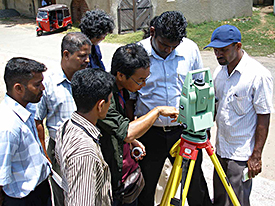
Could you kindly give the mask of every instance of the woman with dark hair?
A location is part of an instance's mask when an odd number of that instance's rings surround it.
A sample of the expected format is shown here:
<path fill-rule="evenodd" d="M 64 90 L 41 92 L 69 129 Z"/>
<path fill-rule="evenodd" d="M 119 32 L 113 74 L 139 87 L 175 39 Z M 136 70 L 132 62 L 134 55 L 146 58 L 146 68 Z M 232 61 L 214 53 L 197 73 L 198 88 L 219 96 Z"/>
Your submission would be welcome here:
<path fill-rule="evenodd" d="M 91 53 L 89 57 L 90 62 L 89 63 L 87 67 L 96 68 L 103 68 L 105 71 L 105 67 L 102 61 L 102 57 L 99 45 L 98 45 L 101 41 L 105 39 L 105 38 L 108 33 L 112 33 L 114 28 L 114 22 L 112 17 L 108 15 L 105 11 L 97 9 L 98 10 L 95 10 L 87 11 L 83 17 L 82 18 L 79 27 L 82 33 L 84 33 L 91 41 L 93 45 L 92 46 Z"/>

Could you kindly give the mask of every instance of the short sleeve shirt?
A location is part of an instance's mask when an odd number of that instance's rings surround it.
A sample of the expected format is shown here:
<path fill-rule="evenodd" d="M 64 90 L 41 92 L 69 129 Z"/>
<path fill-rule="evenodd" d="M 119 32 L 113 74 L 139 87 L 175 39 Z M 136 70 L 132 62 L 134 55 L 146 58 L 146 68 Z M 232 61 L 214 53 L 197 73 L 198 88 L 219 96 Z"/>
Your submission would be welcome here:
<path fill-rule="evenodd" d="M 232 73 L 228 76 L 227 66 L 218 66 L 213 75 L 215 90 L 215 94 L 218 99 L 216 120 L 217 126 L 217 132 L 216 145 L 217 153 L 223 158 L 228 158 L 241 161 L 247 161 L 251 154 L 252 154 L 255 142 L 255 133 L 257 121 L 257 114 L 270 114 L 273 110 L 272 100 L 273 88 L 273 79 L 270 72 L 258 62 L 250 57 L 243 50 L 244 54 L 241 60 Z"/>
<path fill-rule="evenodd" d="M 53 71 L 52 70 L 45 73 L 45 77 L 43 83 L 45 87 L 44 91 L 43 96 L 37 106 L 35 117 L 36 120 L 42 120 L 46 117 L 46 125 L 49 132 L 49 136 L 54 139 L 55 139 L 57 129 L 61 126 L 61 124 L 71 117 L 71 114 L 76 110 L 76 106 L 72 96 L 72 92 L 71 83 L 67 78 L 65 74 L 61 68 Z"/>

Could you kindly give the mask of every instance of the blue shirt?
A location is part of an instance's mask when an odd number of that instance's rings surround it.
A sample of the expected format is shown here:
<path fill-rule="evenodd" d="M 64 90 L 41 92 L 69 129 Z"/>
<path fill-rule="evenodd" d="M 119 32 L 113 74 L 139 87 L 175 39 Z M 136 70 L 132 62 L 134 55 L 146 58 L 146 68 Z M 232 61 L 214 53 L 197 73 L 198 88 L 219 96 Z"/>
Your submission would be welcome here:
<path fill-rule="evenodd" d="M 44 94 L 37 106 L 35 117 L 36 120 L 43 120 L 46 116 L 46 125 L 49 132 L 49 136 L 55 140 L 57 130 L 61 124 L 71 117 L 72 113 L 76 110 L 76 106 L 72 96 L 71 82 L 67 78 L 65 74 L 61 68 L 53 71 L 46 72 L 44 76 L 45 76 L 43 83 L 45 87 Z"/>
<path fill-rule="evenodd" d="M 92 45 L 92 50 L 90 56 L 89 54 L 89 59 L 90 61 L 87 66 L 89 68 L 101 68 L 105 70 L 106 70 L 104 65 L 102 61 L 102 56 L 99 45 Z"/>
<path fill-rule="evenodd" d="M 47 2 L 44 0 L 42 0 L 42 6 L 47 6 Z"/>
<path fill-rule="evenodd" d="M 36 129 L 34 119 L 35 106 L 32 104 L 28 104 L 26 108 L 25 108 L 6 94 L 4 99 L 0 105 L 0 111 L 1 115 L 0 122 L 0 184 L 7 195 L 11 197 L 20 198 L 27 196 L 38 185 L 47 178 L 50 173 L 51 166 L 44 154 Z"/>
<path fill-rule="evenodd" d="M 176 48 L 171 54 L 164 59 L 156 54 L 154 50 L 151 46 L 150 37 L 145 39 L 140 42 L 149 54 L 151 63 L 150 69 L 151 75 L 147 81 L 145 86 L 138 91 L 137 102 L 135 111 L 135 115 L 139 117 L 147 113 L 155 107 L 158 106 L 173 106 L 179 108 L 180 97 L 186 74 L 191 70 L 194 70 L 203 68 L 203 65 L 199 49 L 195 43 L 187 38 L 183 38 L 182 42 Z M 177 123 L 171 123 L 171 117 L 166 117 L 160 116 L 153 125 L 156 126 L 171 126 L 179 124 Z"/>

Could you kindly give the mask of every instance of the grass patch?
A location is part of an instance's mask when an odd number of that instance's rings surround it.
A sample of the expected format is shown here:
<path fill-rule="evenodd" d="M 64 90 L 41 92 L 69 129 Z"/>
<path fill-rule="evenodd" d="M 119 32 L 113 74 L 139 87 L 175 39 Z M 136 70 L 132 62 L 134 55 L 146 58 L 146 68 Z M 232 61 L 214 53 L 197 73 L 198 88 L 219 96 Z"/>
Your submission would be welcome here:
<path fill-rule="evenodd" d="M 233 25 L 237 27 L 241 31 L 243 48 L 252 56 L 264 56 L 275 53 L 275 17 L 272 13 L 268 14 L 262 13 L 259 11 L 253 11 L 252 17 L 247 17 L 233 18 L 228 20 L 207 22 L 196 24 L 189 23 L 187 29 L 187 36 L 196 43 L 201 51 L 210 42 L 212 33 L 214 29 L 222 25 L 227 24 Z M 141 40 L 143 36 L 143 31 L 136 32 L 132 32 L 120 35 L 116 34 L 108 34 L 104 42 L 109 43 L 125 44 L 137 42 Z M 72 29 L 66 32 L 81 31 L 78 29 L 78 25 L 73 25 Z M 212 50 L 210 47 L 205 50 Z"/>
<path fill-rule="evenodd" d="M 227 20 L 223 21 L 207 22 L 195 25 L 190 23 L 187 28 L 187 34 L 189 38 L 196 42 L 201 50 L 210 42 L 212 33 L 214 29 L 222 25 L 227 24 L 233 25 L 237 27 L 241 31 L 243 48 L 252 56 L 264 56 L 275 53 L 275 43 L 274 39 L 275 33 L 274 35 L 275 27 L 275 18 L 273 14 L 268 14 L 264 15 L 259 11 L 254 11 L 252 17 L 248 17 L 234 18 Z M 210 47 L 205 50 L 212 50 Z"/>
<path fill-rule="evenodd" d="M 143 34 L 145 34 L 141 31 L 136 31 L 138 32 L 133 32 L 122 34 L 108 34 L 104 40 L 103 42 L 108 43 L 121 44 L 125 44 L 134 43 L 139 41 L 142 40 Z M 64 33 L 75 32 L 80 32 L 80 29 L 78 28 L 78 24 L 76 24 L 74 23 L 72 27 L 73 28 L 66 31 L 64 31 Z"/>
<path fill-rule="evenodd" d="M 78 23 L 73 23 L 72 28 L 66 31 L 66 33 L 73 32 L 80 32 L 79 25 Z"/>
<path fill-rule="evenodd" d="M 133 32 L 119 35 L 117 34 L 111 34 L 107 35 L 104 41 L 104 42 L 108 43 L 112 43 L 125 44 L 134 43 L 139 41 L 142 40 L 143 35 L 144 35 L 143 31 L 136 31 L 138 32 Z"/>

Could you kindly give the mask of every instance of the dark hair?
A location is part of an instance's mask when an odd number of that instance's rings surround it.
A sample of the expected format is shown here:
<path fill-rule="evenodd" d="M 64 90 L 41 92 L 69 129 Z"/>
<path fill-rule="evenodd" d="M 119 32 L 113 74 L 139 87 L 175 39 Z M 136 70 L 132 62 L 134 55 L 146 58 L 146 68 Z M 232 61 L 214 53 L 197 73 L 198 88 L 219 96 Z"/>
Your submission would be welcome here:
<path fill-rule="evenodd" d="M 136 69 L 142 68 L 147 69 L 150 65 L 150 60 L 148 55 L 145 49 L 140 45 L 133 43 L 132 44 L 128 44 L 124 46 L 119 47 L 115 52 L 112 59 L 111 68 L 111 75 L 112 73 L 115 77 L 116 76 L 118 71 L 125 75 L 127 79 L 134 74 Z"/>
<path fill-rule="evenodd" d="M 87 38 L 87 36 L 80 32 L 72 32 L 65 35 L 62 40 L 61 49 L 62 56 L 63 58 L 63 53 L 65 50 L 69 51 L 69 53 L 73 54 L 74 52 L 79 51 L 82 46 L 85 45 L 92 45 L 91 41 Z"/>
<path fill-rule="evenodd" d="M 6 86 L 7 91 L 10 92 L 15 83 L 20 83 L 25 85 L 27 84 L 29 80 L 33 78 L 33 73 L 41 73 L 47 70 L 46 66 L 43 64 L 34 60 L 22 57 L 15 57 L 11 59 L 10 59 L 6 65 L 4 75 L 4 79 Z"/>
<path fill-rule="evenodd" d="M 77 107 L 77 111 L 85 113 L 91 111 L 98 101 L 104 99 L 108 103 L 108 97 L 112 91 L 115 81 L 115 77 L 100 68 L 88 68 L 86 69 L 80 70 L 74 73 L 71 83 L 72 89 L 72 95 Z"/>
<path fill-rule="evenodd" d="M 153 27 L 154 27 L 155 20 L 159 17 L 157 16 L 156 16 L 152 19 L 151 20 L 149 23 L 148 28 L 143 29 L 144 35 L 143 34 L 143 39 L 145 39 L 149 37 L 150 37 L 150 28 Z"/>
<path fill-rule="evenodd" d="M 184 16 L 181 12 L 177 11 L 167 11 L 163 13 L 155 20 L 154 24 L 155 30 L 155 37 L 159 36 L 163 38 L 165 38 L 171 41 L 171 42 L 178 41 L 182 41 L 183 38 L 187 36 L 186 33 L 187 22 Z"/>
<path fill-rule="evenodd" d="M 102 10 L 97 9 L 95 10 L 87 11 L 83 17 L 82 16 L 81 22 L 79 25 L 79 27 L 82 33 L 83 33 L 90 39 L 94 38 L 98 38 L 102 35 L 109 33 L 112 33 L 114 29 L 114 22 L 113 18 L 106 13 Z"/>

